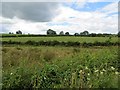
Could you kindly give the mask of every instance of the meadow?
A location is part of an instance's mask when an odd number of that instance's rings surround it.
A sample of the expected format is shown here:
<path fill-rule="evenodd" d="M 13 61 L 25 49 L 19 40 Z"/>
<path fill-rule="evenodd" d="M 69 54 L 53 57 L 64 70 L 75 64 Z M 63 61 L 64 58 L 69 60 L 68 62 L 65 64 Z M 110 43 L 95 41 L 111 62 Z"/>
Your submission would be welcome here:
<path fill-rule="evenodd" d="M 92 43 L 96 41 L 103 42 L 104 42 L 110 39 L 112 43 L 113 42 L 117 42 L 118 41 L 118 37 L 111 37 L 113 38 L 107 37 L 87 37 L 73 36 L 60 36 L 54 37 L 56 36 L 50 37 L 49 37 L 45 36 L 47 37 L 6 37 L 1 40 L 6 41 L 10 41 L 8 40 L 14 41 L 25 42 L 30 40 L 33 41 L 44 41 L 42 40 L 47 41 L 52 41 L 67 42 L 81 42 L 81 43 L 85 42 L 89 43 L 90 41 Z"/>
<path fill-rule="evenodd" d="M 3 89 L 8 88 L 19 88 L 23 89 L 28 88 L 119 88 L 118 82 L 119 76 L 119 72 L 118 68 L 119 66 L 118 59 L 119 61 L 118 52 L 118 46 L 97 46 L 83 47 L 79 46 L 75 47 L 69 46 L 70 47 L 60 46 L 47 46 L 21 45 L 11 45 L 7 44 L 6 46 L 4 43 L 1 49 L 2 53 L 2 67 L 3 65 L 2 72 L 2 85 Z M 51 40 L 67 41 L 76 42 L 91 42 L 98 41 L 103 42 L 110 39 L 107 37 L 63 37 L 17 37 L 11 38 L 2 38 L 2 41 L 6 41 L 8 40 L 24 42 L 25 42 L 29 40 L 35 41 L 44 40 L 52 41 Z M 115 37 L 111 37 L 111 42 L 118 42 L 117 39 L 119 38 Z"/>

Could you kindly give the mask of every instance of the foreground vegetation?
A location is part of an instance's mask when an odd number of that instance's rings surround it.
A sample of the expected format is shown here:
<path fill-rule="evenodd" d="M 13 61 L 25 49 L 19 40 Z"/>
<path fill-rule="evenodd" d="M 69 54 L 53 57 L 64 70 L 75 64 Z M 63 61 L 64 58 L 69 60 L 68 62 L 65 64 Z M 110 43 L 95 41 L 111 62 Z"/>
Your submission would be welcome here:
<path fill-rule="evenodd" d="M 119 58 L 118 57 L 118 47 L 116 46 L 111 46 L 107 47 L 101 46 L 96 46 L 87 48 L 79 47 L 71 47 L 53 46 L 55 47 L 49 46 L 19 46 L 21 45 L 7 46 L 3 45 L 2 51 L 3 61 L 2 59 L 3 71 L 3 78 L 2 76 L 3 84 L 3 89 L 6 88 L 57 88 L 118 88 L 118 78 L 119 74 L 118 69 L 119 64 L 118 63 Z"/>

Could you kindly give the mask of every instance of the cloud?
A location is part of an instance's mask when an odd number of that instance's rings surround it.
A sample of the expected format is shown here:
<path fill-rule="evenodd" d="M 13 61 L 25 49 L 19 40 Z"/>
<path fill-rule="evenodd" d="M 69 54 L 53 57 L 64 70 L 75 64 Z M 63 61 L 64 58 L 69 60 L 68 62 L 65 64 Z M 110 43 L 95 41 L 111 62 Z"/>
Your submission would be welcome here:
<path fill-rule="evenodd" d="M 117 33 L 118 31 L 118 17 L 117 13 L 113 14 L 114 15 L 109 15 L 109 14 L 114 12 L 113 9 L 116 8 L 115 3 L 112 3 L 105 6 L 100 9 L 95 11 L 88 12 L 90 11 L 82 11 L 76 10 L 68 6 L 63 5 L 65 4 L 59 6 L 55 11 L 59 12 L 59 14 L 54 16 L 49 22 L 49 20 L 45 22 L 31 22 L 25 19 L 21 19 L 16 17 L 9 19 L 11 18 L 5 18 L 2 20 L 4 23 L 4 24 L 8 22 L 12 24 L 11 25 L 7 30 L 15 33 L 17 30 L 21 30 L 24 33 L 42 34 L 46 34 L 46 31 L 50 28 L 54 30 L 59 34 L 60 31 L 69 32 L 71 33 L 69 34 L 79 33 L 85 31 L 83 30 L 87 30 L 91 33 Z M 110 8 L 112 9 L 109 9 Z"/>
<path fill-rule="evenodd" d="M 59 4 L 54 2 L 55 3 L 40 2 L 3 2 L 2 5 L 2 13 L 3 17 L 11 18 L 18 17 L 18 18 L 27 20 L 31 21 L 40 22 L 44 22 L 51 21 L 58 13 L 57 9 L 59 6 Z"/>
<path fill-rule="evenodd" d="M 104 7 L 100 10 L 99 8 L 99 10 L 108 14 L 115 13 L 119 12 L 118 11 L 118 2 L 114 2 L 114 3 L 108 5 Z"/>
<path fill-rule="evenodd" d="M 55 17 L 53 21 L 58 22 L 60 22 L 65 21 L 70 23 L 74 23 L 73 25 L 69 26 L 67 30 L 71 32 L 80 32 L 86 30 L 87 30 L 92 33 L 117 33 L 118 29 L 117 30 L 118 26 L 118 17 L 117 13 L 113 14 L 114 15 L 109 15 L 109 14 L 114 12 L 112 8 L 115 8 L 116 10 L 116 3 L 112 3 L 105 6 L 106 7 L 101 8 L 101 12 L 100 10 L 92 11 L 93 12 L 85 11 L 81 11 L 75 10 L 69 7 L 66 7 L 64 6 L 60 8 L 61 14 L 56 17 Z M 73 18 L 68 18 L 70 17 L 75 17 Z M 108 8 L 107 10 L 104 8 Z M 102 11 L 104 10 L 105 12 Z"/>

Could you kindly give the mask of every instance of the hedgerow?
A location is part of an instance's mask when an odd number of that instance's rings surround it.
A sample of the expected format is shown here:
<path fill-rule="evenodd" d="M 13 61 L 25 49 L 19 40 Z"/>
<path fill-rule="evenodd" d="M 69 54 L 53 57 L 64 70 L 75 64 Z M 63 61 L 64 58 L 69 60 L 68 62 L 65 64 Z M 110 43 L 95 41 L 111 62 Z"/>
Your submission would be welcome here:
<path fill-rule="evenodd" d="M 112 42 L 108 41 L 102 42 L 95 41 L 94 43 L 88 42 L 82 42 L 84 43 L 76 42 L 69 42 L 71 41 L 66 42 L 52 41 L 37 41 L 39 42 L 28 40 L 30 41 L 22 42 L 17 41 L 13 41 L 9 40 L 11 41 L 4 41 L 0 42 L 1 43 L 4 45 L 9 44 L 22 45 L 33 45 L 37 46 L 41 45 L 48 46 L 59 46 L 57 45 L 62 46 L 82 46 L 86 47 L 95 46 L 119 46 L 120 44 L 120 42 Z"/>

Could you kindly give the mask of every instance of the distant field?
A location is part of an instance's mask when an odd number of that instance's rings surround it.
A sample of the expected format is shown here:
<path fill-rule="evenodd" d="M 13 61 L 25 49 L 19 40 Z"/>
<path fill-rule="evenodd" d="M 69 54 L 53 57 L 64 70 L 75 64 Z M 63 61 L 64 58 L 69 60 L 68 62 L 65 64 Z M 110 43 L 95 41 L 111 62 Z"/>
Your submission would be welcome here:
<path fill-rule="evenodd" d="M 112 37 L 111 39 L 108 37 L 82 37 L 68 36 L 59 36 L 55 37 L 10 37 L 2 38 L 2 41 L 7 41 L 11 40 L 12 41 L 16 41 L 25 42 L 29 40 L 34 41 L 54 41 L 54 40 L 58 41 L 69 42 L 69 41 L 74 42 L 82 42 L 80 43 L 87 42 L 96 42 L 94 41 L 104 42 L 108 40 L 110 40 L 112 42 L 117 42 L 118 41 L 118 37 Z"/>

